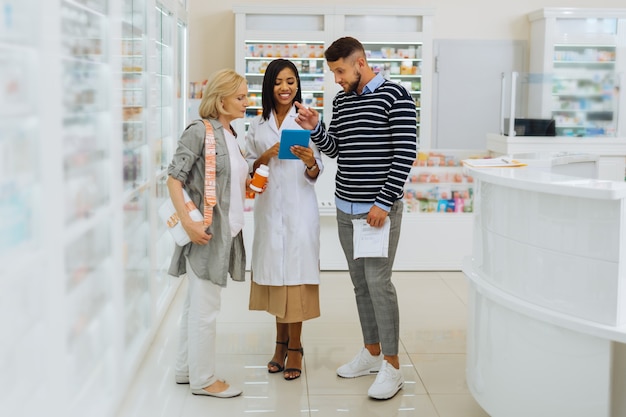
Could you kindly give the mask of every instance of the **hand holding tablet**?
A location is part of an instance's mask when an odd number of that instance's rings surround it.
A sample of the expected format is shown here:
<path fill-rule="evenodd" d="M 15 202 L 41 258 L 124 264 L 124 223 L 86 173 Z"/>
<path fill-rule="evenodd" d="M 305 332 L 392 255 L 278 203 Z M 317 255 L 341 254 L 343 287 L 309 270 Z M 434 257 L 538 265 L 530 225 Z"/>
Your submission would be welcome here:
<path fill-rule="evenodd" d="M 282 131 L 279 150 L 278 157 L 280 159 L 299 159 L 290 151 L 290 147 L 296 145 L 307 147 L 309 146 L 310 136 L 310 130 L 309 130 L 286 129 Z"/>

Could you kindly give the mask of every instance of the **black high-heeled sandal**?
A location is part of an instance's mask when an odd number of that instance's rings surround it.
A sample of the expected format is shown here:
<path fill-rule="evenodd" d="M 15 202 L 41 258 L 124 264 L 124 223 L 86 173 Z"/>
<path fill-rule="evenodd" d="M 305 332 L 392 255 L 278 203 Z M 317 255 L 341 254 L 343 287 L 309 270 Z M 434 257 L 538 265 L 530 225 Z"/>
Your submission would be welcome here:
<path fill-rule="evenodd" d="M 284 358 L 283 365 L 281 365 L 275 361 L 272 361 L 268 362 L 268 373 L 278 373 L 283 371 L 284 369 L 284 364 L 287 358 L 287 351 Z M 284 342 L 276 341 L 276 344 L 288 346 L 288 341 Z M 276 368 L 276 370 L 273 370 L 269 368 L 271 366 Z"/>
<path fill-rule="evenodd" d="M 294 380 L 300 377 L 302 372 L 303 371 L 299 368 L 288 368 L 283 371 L 285 381 L 286 380 Z M 288 348 L 288 351 L 293 351 L 300 352 L 302 359 L 304 355 L 303 348 L 301 347 L 297 349 Z M 297 375 L 288 377 L 286 374 L 294 371 L 297 372 Z"/>

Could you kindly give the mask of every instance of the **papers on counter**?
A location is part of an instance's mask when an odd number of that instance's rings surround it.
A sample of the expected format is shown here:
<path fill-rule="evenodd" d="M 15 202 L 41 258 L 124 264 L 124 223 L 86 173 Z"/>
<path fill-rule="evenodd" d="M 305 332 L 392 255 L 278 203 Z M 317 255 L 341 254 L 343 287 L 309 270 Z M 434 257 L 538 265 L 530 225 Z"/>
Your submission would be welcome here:
<path fill-rule="evenodd" d="M 526 164 L 513 159 L 508 158 L 504 157 L 496 157 L 492 158 L 470 159 L 462 159 L 462 163 L 467 166 L 477 168 L 482 168 L 495 167 L 499 168 L 504 167 L 519 167 L 526 166 Z"/>
<path fill-rule="evenodd" d="M 390 219 L 387 217 L 382 227 L 372 227 L 368 225 L 366 219 L 353 219 L 353 258 L 356 259 L 366 257 L 388 257 L 390 225 Z"/>

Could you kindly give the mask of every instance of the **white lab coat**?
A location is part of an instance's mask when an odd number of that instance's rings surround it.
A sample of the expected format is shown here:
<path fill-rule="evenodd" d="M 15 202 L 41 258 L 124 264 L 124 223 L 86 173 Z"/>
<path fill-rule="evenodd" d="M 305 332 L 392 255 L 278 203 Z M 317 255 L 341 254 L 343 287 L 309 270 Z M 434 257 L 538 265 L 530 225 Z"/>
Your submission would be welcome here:
<path fill-rule="evenodd" d="M 279 159 L 275 157 L 269 161 L 269 174 L 266 191 L 255 194 L 254 213 L 254 232 L 251 265 L 254 281 L 259 284 L 276 286 L 310 284 L 319 284 L 319 243 L 320 227 L 318 203 L 315 191 L 315 181 L 306 174 L 306 167 L 300 159 Z M 267 122 L 259 116 L 251 121 L 246 138 L 246 157 L 250 167 L 261 154 L 280 140 L 280 134 L 283 129 L 302 129 L 295 121 L 297 113 L 294 105 L 278 130 L 273 112 Z M 323 170 L 321 155 L 315 146 L 310 141 L 321 175 Z"/>

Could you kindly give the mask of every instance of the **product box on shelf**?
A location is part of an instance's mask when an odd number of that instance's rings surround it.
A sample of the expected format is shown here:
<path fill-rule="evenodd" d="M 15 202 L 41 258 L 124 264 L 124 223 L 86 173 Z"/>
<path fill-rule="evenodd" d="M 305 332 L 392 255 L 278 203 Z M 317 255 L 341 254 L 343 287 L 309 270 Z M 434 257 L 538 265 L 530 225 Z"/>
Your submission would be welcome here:
<path fill-rule="evenodd" d="M 444 153 L 432 151 L 428 152 L 419 152 L 405 187 L 404 203 L 406 213 L 471 213 L 473 209 L 473 178 L 465 173 L 462 167 L 461 161 L 465 156 L 458 153 Z"/>

